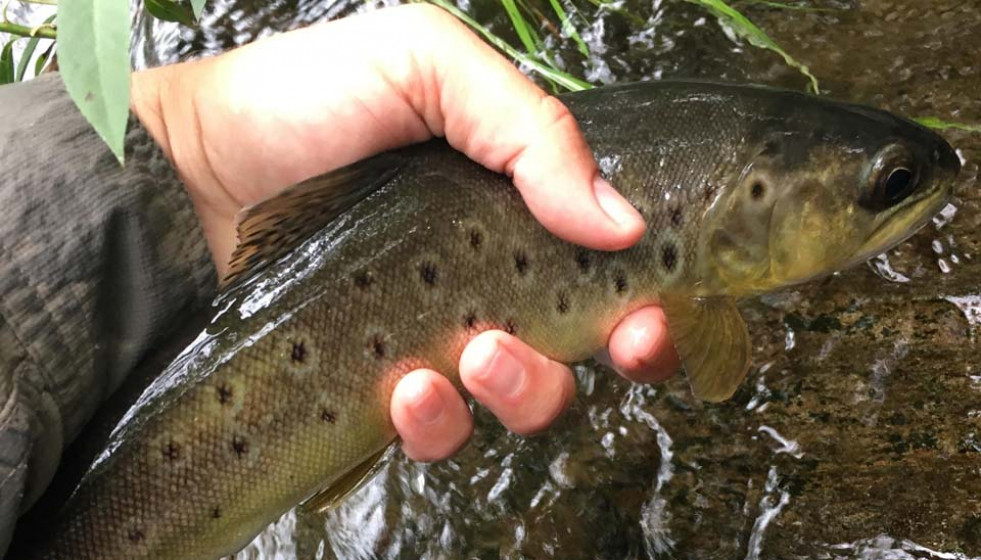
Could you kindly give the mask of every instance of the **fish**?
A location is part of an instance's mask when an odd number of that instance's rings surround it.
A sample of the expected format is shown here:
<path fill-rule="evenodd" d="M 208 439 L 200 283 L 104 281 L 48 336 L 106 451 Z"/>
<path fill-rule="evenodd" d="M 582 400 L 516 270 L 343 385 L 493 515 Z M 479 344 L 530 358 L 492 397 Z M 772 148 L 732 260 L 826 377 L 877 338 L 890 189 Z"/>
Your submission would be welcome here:
<path fill-rule="evenodd" d="M 961 164 L 955 152 L 938 134 L 882 110 L 767 87 L 687 81 L 661 81 L 618 85 L 560 96 L 577 120 L 605 176 L 643 214 L 649 227 L 635 247 L 615 252 L 593 251 L 555 238 L 536 221 L 509 180 L 472 162 L 439 139 L 384 153 L 296 185 L 244 212 L 239 223 L 239 243 L 209 325 L 149 386 L 123 418 L 31 557 L 48 560 L 211 560 L 237 552 L 271 522 L 299 503 L 314 511 L 332 507 L 367 481 L 398 440 L 389 415 L 389 399 L 400 376 L 423 367 L 442 372 L 459 386 L 458 361 L 465 345 L 480 332 L 498 328 L 512 333 L 552 359 L 568 363 L 584 360 L 605 346 L 612 328 L 630 312 L 652 304 L 662 307 L 694 396 L 709 402 L 725 401 L 737 390 L 751 364 L 749 336 L 736 302 L 832 274 L 878 255 L 913 234 L 948 203 Z"/>

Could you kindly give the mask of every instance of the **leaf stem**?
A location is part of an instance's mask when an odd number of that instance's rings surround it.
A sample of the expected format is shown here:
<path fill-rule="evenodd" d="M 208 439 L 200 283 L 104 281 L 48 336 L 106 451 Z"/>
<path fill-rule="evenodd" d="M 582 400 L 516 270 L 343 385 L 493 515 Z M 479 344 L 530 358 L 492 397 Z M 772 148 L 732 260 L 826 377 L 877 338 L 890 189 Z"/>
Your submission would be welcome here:
<path fill-rule="evenodd" d="M 0 32 L 7 33 L 24 37 L 37 37 L 49 39 L 57 39 L 57 31 L 53 26 L 43 25 L 34 28 L 17 24 L 10 22 L 0 21 Z"/>

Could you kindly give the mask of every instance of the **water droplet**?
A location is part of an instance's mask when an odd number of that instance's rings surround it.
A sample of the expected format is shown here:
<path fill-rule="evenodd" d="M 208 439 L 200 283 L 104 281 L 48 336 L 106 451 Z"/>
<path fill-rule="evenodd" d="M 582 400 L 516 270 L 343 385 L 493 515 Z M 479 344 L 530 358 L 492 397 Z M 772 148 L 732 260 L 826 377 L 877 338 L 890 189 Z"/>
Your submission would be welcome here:
<path fill-rule="evenodd" d="M 906 276 L 894 270 L 886 254 L 882 254 L 869 261 L 873 269 L 878 276 L 888 281 L 898 283 L 907 283 L 911 280 Z"/>
<path fill-rule="evenodd" d="M 958 210 L 956 206 L 952 204 L 947 204 L 933 220 L 935 227 L 939 230 L 952 221 Z"/>

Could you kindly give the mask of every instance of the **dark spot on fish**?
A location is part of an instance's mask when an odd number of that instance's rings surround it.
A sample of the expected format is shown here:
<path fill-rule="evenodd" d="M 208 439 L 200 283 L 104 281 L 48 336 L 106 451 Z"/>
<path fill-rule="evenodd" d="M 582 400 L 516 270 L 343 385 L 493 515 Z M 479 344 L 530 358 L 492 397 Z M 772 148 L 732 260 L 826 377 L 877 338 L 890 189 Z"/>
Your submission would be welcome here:
<path fill-rule="evenodd" d="M 421 279 L 429 286 L 435 286 L 438 276 L 438 272 L 435 263 L 428 261 L 423 261 L 419 266 L 419 271 Z"/>
<path fill-rule="evenodd" d="M 478 229 L 472 228 L 469 232 L 469 241 L 472 248 L 476 250 L 480 249 L 483 243 L 483 235 Z"/>
<path fill-rule="evenodd" d="M 239 458 L 243 457 L 247 454 L 249 450 L 249 446 L 248 441 L 245 437 L 241 436 L 234 436 L 232 439 L 232 448 L 233 450 Z"/>
<path fill-rule="evenodd" d="M 509 319 L 505 321 L 505 326 L 504 330 L 509 334 L 513 335 L 517 333 L 517 327 L 516 323 L 513 319 Z"/>
<path fill-rule="evenodd" d="M 222 514 L 221 510 L 219 506 L 215 506 L 211 511 L 210 514 L 212 519 L 217 519 L 221 518 Z"/>
<path fill-rule="evenodd" d="M 559 292 L 557 298 L 556 310 L 561 314 L 567 313 L 570 309 L 570 303 L 568 295 L 564 292 Z"/>
<path fill-rule="evenodd" d="M 515 267 L 517 271 L 520 275 L 524 275 L 527 271 L 529 266 L 529 261 L 527 256 L 524 251 L 519 250 L 514 253 L 514 261 Z"/>
<path fill-rule="evenodd" d="M 374 335 L 369 341 L 368 346 L 372 353 L 375 359 L 381 359 L 385 357 L 386 353 L 386 347 L 384 339 L 379 335 Z"/>
<path fill-rule="evenodd" d="M 366 271 L 362 271 L 354 274 L 354 280 L 355 286 L 360 289 L 365 290 L 371 286 L 374 282 L 374 277 L 370 272 Z"/>
<path fill-rule="evenodd" d="M 683 222 L 683 216 L 682 211 L 680 207 L 676 207 L 671 210 L 670 218 L 672 225 L 676 227 L 680 227 Z"/>
<path fill-rule="evenodd" d="M 320 416 L 321 420 L 326 423 L 333 424 L 336 422 L 337 417 L 335 413 L 327 409 L 322 409 Z"/>
<path fill-rule="evenodd" d="M 763 150 L 762 149 L 761 154 L 772 155 L 778 154 L 780 151 L 780 143 L 772 139 L 765 142 Z"/>
<path fill-rule="evenodd" d="M 705 202 L 710 202 L 713 198 L 716 192 L 716 188 L 711 185 L 707 185 L 703 192 L 703 198 Z"/>
<path fill-rule="evenodd" d="M 216 387 L 217 396 L 220 404 L 225 405 L 231 403 L 233 396 L 233 390 L 231 386 L 225 383 L 222 383 Z"/>
<path fill-rule="evenodd" d="M 765 192 L 765 187 L 763 183 L 759 181 L 755 181 L 751 186 L 751 195 L 754 200 L 760 200 L 764 196 Z"/>
<path fill-rule="evenodd" d="M 588 273 L 591 267 L 591 262 L 590 255 L 588 251 L 582 248 L 578 248 L 576 251 L 575 258 L 576 262 L 581 273 Z"/>
<path fill-rule="evenodd" d="M 626 274 L 623 270 L 616 270 L 614 278 L 614 283 L 615 289 L 617 294 L 622 294 L 627 291 L 628 287 L 628 282 Z"/>
<path fill-rule="evenodd" d="M 477 315 L 473 312 L 469 312 L 463 316 L 463 325 L 467 330 L 471 330 L 475 329 L 477 320 Z"/>
<path fill-rule="evenodd" d="M 665 269 L 669 272 L 673 271 L 677 263 L 677 250 L 673 244 L 667 244 L 662 249 L 662 262 Z"/>
<path fill-rule="evenodd" d="M 294 363 L 304 363 L 307 353 L 307 351 L 303 342 L 304 341 L 293 342 L 291 354 L 291 361 Z"/>
<path fill-rule="evenodd" d="M 144 541 L 145 537 L 144 531 L 140 528 L 133 528 L 129 530 L 128 535 L 127 535 L 130 542 L 135 543 L 139 543 Z"/>
<path fill-rule="evenodd" d="M 177 461 L 180 457 L 180 447 L 177 443 L 170 439 L 163 447 L 162 452 L 165 459 L 169 461 Z"/>

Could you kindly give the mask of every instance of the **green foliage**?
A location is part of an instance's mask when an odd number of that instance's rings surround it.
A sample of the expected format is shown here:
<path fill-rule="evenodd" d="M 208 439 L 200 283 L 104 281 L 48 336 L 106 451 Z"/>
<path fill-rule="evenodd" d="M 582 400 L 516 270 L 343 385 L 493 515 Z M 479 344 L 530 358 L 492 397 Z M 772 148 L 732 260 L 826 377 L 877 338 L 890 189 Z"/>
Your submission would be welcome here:
<path fill-rule="evenodd" d="M 977 133 L 981 133 L 981 124 L 968 124 L 946 121 L 934 116 L 915 118 L 914 120 L 918 123 L 928 128 L 939 130 L 946 130 L 951 129 Z"/>
<path fill-rule="evenodd" d="M 190 0 L 193 11 L 195 18 L 199 19 L 200 18 L 207 0 Z"/>
<path fill-rule="evenodd" d="M 514 0 L 500 0 L 502 6 L 509 17 L 515 30 L 528 53 L 533 55 L 542 50 L 541 40 L 534 28 L 528 23 L 518 9 Z"/>
<path fill-rule="evenodd" d="M 147 12 L 158 19 L 167 21 L 178 22 L 188 26 L 194 25 L 195 21 L 195 15 L 192 7 L 189 3 L 170 0 L 145 0 L 145 8 Z"/>
<path fill-rule="evenodd" d="M 716 16 L 722 24 L 727 26 L 738 35 L 749 41 L 752 45 L 770 50 L 783 58 L 786 64 L 796 69 L 809 79 L 811 91 L 816 94 L 820 92 L 818 81 L 810 72 L 808 68 L 789 55 L 763 31 L 739 11 L 731 7 L 723 0 L 685 0 L 687 1 L 702 6 Z"/>
<path fill-rule="evenodd" d="M 17 65 L 15 81 L 23 81 L 25 77 L 28 64 L 41 40 L 42 36 L 36 35 L 30 38 L 25 48 Z M 51 25 L 56 16 L 52 15 L 43 22 L 46 27 Z M 41 69 L 44 68 L 42 64 L 36 67 L 35 76 L 39 74 Z M 45 61 L 47 57 L 43 57 Z"/>
<path fill-rule="evenodd" d="M 518 62 L 525 65 L 548 81 L 570 91 L 577 91 L 592 88 L 592 85 L 569 74 L 551 65 L 544 64 L 531 55 L 518 50 L 480 24 L 448 0 L 429 0 L 429 2 L 444 9 L 468 25 L 483 36 L 487 41 Z"/>
<path fill-rule="evenodd" d="M 561 23 L 563 34 L 570 37 L 577 45 L 578 50 L 584 56 L 589 56 L 589 49 L 578 33 L 569 16 L 563 8 L 559 0 L 549 0 L 551 6 L 559 19 Z"/>
<path fill-rule="evenodd" d="M 42 55 L 38 58 L 35 64 L 34 73 L 35 77 L 36 76 L 40 75 L 45 66 L 48 62 L 54 49 L 55 44 L 56 43 L 52 42 Z"/>
<path fill-rule="evenodd" d="M 14 62 L 12 48 L 16 39 L 10 39 L 0 52 L 0 85 L 10 83 L 14 81 L 15 75 Z"/>
<path fill-rule="evenodd" d="M 129 84 L 130 80 L 129 49 L 130 33 L 129 2 L 117 0 L 63 1 L 59 6 L 58 18 L 59 67 L 68 92 L 83 114 L 122 164 L 125 130 L 129 107 Z"/>
<path fill-rule="evenodd" d="M 82 112 L 121 161 L 129 99 L 129 66 L 128 61 L 129 27 L 128 3 L 121 0 L 69 0 L 60 3 L 58 40 L 61 71 L 68 91 Z M 523 0 L 499 0 L 524 48 L 523 52 L 489 30 L 458 8 L 452 0 L 427 0 L 446 10 L 481 34 L 486 40 L 516 61 L 530 69 L 557 88 L 575 91 L 594 87 L 559 68 L 548 52 L 540 34 L 543 27 L 551 27 L 553 33 L 558 33 L 549 17 Z M 808 78 L 813 92 L 818 92 L 818 81 L 807 68 L 788 54 L 758 27 L 724 0 L 685 0 L 707 9 L 726 27 L 752 44 L 773 51 Z M 50 18 L 44 27 L 32 29 L 16 25 L 11 32 L 30 37 L 24 55 L 15 67 L 10 43 L 5 46 L 0 57 L 0 83 L 23 79 L 29 60 L 39 44 L 38 29 L 44 37 L 54 37 Z M 146 0 L 146 11 L 156 18 L 191 25 L 200 17 L 207 0 Z M 561 27 L 562 35 L 571 39 L 582 56 L 590 56 L 589 48 L 576 29 L 572 16 L 578 14 L 572 0 L 547 0 Z M 600 9 L 614 11 L 626 17 L 636 25 L 645 24 L 642 19 L 607 0 L 587 0 Z M 744 2 L 791 9 L 814 9 L 776 0 L 743 0 Z M 51 48 L 37 60 L 36 69 L 38 73 L 50 56 Z M 965 127 L 954 123 L 942 123 L 948 128 Z M 537 26 L 529 15 L 537 17 L 541 24 Z"/>

